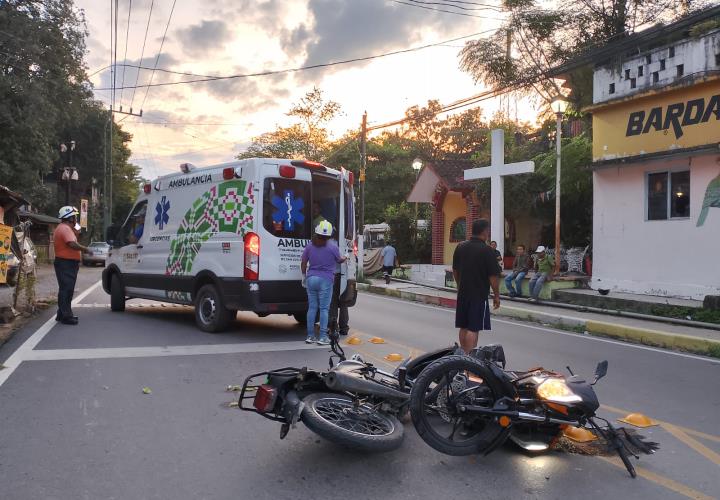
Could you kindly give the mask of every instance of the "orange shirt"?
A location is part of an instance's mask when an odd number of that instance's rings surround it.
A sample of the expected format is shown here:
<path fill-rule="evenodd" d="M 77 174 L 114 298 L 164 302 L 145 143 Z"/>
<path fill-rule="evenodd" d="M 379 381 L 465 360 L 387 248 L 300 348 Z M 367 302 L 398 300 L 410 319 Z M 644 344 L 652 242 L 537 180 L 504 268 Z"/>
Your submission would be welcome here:
<path fill-rule="evenodd" d="M 68 245 L 69 242 L 76 242 L 77 240 L 76 236 L 72 228 L 67 223 L 60 223 L 54 231 L 54 244 L 55 256 L 60 258 L 81 261 L 81 251 L 72 249 Z"/>

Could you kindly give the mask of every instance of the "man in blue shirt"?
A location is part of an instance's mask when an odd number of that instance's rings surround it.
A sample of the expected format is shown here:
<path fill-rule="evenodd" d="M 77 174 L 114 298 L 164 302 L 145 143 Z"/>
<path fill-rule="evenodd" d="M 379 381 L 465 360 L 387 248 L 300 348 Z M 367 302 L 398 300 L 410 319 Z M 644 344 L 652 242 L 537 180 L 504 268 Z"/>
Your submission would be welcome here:
<path fill-rule="evenodd" d="M 395 266 L 397 258 L 397 250 L 393 247 L 389 241 L 384 241 L 384 247 L 381 251 L 381 255 L 383 258 L 383 272 L 391 275 Z"/>

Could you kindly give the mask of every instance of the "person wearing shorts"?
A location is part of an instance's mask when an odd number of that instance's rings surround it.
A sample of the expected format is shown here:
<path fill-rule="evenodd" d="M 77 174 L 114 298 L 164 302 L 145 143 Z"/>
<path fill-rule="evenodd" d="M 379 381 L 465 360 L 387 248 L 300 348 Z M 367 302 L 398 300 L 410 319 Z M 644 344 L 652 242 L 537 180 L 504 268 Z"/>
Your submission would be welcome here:
<path fill-rule="evenodd" d="M 477 347 L 479 331 L 487 331 L 491 330 L 490 317 L 490 308 L 488 300 L 490 289 L 493 289 L 493 310 L 500 307 L 499 288 L 499 280 L 500 272 L 495 253 L 485 242 L 487 240 L 489 224 L 487 220 L 481 219 L 473 222 L 471 238 L 456 247 L 453 257 L 453 275 L 458 287 L 455 325 L 459 330 L 459 340 L 460 346 L 466 354 Z"/>

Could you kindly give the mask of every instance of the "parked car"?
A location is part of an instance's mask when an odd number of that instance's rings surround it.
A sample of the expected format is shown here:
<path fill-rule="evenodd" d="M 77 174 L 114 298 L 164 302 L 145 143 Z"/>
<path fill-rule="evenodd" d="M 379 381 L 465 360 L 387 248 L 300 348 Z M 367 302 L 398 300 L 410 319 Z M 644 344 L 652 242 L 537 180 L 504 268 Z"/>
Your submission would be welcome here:
<path fill-rule="evenodd" d="M 82 260 L 83 265 L 87 266 L 100 264 L 104 266 L 110 249 L 110 245 L 105 242 L 92 242 L 89 246 L 90 250 L 92 251 L 92 255 L 84 254 L 83 253 Z"/>

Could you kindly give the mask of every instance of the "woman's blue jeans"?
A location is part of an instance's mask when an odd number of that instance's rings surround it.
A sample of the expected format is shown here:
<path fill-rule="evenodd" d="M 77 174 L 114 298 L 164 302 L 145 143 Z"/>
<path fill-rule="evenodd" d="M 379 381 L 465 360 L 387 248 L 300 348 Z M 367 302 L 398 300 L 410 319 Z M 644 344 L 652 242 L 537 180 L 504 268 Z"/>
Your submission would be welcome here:
<path fill-rule="evenodd" d="M 307 325 L 308 337 L 315 338 L 314 329 L 314 319 L 319 311 L 320 333 L 320 338 L 327 337 L 328 329 L 328 321 L 330 304 L 332 296 L 333 282 L 329 280 L 316 276 L 309 276 L 306 281 L 308 300 Z"/>

